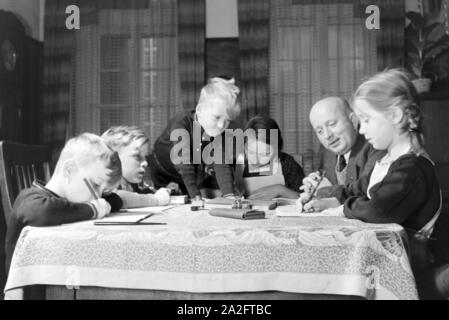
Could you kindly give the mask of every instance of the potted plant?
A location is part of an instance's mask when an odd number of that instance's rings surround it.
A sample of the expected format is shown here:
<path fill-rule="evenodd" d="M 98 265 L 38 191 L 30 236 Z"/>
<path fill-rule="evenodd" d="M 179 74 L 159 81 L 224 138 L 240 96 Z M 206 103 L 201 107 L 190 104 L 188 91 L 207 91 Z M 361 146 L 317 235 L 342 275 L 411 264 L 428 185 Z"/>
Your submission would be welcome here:
<path fill-rule="evenodd" d="M 430 87 L 432 82 L 432 78 L 438 78 L 437 74 L 429 72 L 428 68 L 435 60 L 449 49 L 449 37 L 445 32 L 445 27 L 443 23 L 437 22 L 432 22 L 418 12 L 409 12 L 405 15 L 410 21 L 410 25 L 407 27 L 405 37 L 406 35 L 407 64 L 411 70 L 418 77 L 413 82 L 419 93 L 430 91 Z"/>

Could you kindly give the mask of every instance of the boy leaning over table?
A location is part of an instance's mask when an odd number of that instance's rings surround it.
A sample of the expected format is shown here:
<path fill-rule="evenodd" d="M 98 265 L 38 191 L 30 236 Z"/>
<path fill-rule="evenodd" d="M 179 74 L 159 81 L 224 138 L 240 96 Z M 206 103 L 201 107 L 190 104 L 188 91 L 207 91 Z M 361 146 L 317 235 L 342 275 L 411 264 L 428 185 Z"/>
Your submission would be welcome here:
<path fill-rule="evenodd" d="M 156 191 L 143 182 L 145 172 L 148 166 L 147 157 L 149 153 L 149 139 L 141 129 L 131 126 L 113 126 L 103 133 L 102 137 L 109 147 L 118 153 L 122 166 L 122 179 L 119 188 L 116 192 L 122 200 L 124 208 L 130 208 L 169 205 L 171 190 L 175 191 L 179 188 L 177 184 L 173 182 L 169 183 L 165 188 L 161 188 Z"/>
<path fill-rule="evenodd" d="M 121 164 L 118 154 L 107 146 L 105 142 L 99 136 L 88 133 L 84 133 L 69 140 L 63 149 L 56 165 L 55 171 L 47 185 L 35 180 L 32 187 L 21 191 L 16 199 L 7 225 L 6 244 L 6 270 L 8 270 L 15 247 L 22 229 L 26 226 L 51 226 L 80 221 L 100 219 L 108 215 L 112 211 L 117 211 L 122 207 L 122 202 L 119 196 L 111 192 L 119 185 L 121 178 Z M 89 189 L 86 183 L 90 183 L 93 190 Z M 98 199 L 96 195 L 104 195 Z"/>
<path fill-rule="evenodd" d="M 241 109 L 238 99 L 239 89 L 235 84 L 235 80 L 222 77 L 215 77 L 208 80 L 207 84 L 202 88 L 195 110 L 180 112 L 171 119 L 162 134 L 155 142 L 153 152 L 149 158 L 151 178 L 156 187 L 163 187 L 172 182 L 177 183 L 184 194 L 188 194 L 192 199 L 202 195 L 200 189 L 220 189 L 219 194 L 224 197 L 234 197 L 234 185 L 232 169 L 230 164 L 205 161 L 202 155 L 214 143 L 223 139 L 225 131 L 233 120 L 239 116 Z M 172 157 L 179 158 L 177 152 L 171 153 L 176 150 L 175 145 L 184 145 L 172 140 L 172 135 L 177 132 L 183 132 L 189 137 L 182 156 L 186 156 L 187 160 L 177 163 Z M 214 156 L 223 157 L 223 153 Z"/>

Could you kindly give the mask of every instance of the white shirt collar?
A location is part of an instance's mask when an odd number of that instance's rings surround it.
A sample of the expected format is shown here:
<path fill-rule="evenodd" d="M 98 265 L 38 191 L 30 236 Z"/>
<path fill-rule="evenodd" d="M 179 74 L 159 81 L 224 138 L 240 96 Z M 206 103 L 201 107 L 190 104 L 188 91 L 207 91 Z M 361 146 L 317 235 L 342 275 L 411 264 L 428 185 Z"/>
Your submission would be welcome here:
<path fill-rule="evenodd" d="M 349 162 L 349 160 L 351 152 L 350 150 L 348 153 L 344 154 L 344 157 L 346 161 L 346 164 L 350 163 Z"/>

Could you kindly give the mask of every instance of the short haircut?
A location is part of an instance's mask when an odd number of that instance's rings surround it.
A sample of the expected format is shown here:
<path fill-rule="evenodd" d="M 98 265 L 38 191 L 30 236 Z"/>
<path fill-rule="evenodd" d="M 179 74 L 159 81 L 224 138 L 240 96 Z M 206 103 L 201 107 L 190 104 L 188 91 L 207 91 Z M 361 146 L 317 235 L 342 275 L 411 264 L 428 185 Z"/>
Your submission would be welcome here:
<path fill-rule="evenodd" d="M 277 130 L 278 136 L 277 146 L 279 153 L 283 147 L 283 140 L 280 129 L 277 123 L 274 119 L 268 117 L 260 116 L 256 116 L 249 120 L 246 126 L 245 130 L 250 129 L 254 129 L 257 138 L 259 138 L 258 134 L 260 133 L 257 131 L 262 129 L 266 130 L 265 138 L 265 142 L 269 145 L 271 145 L 270 136 L 270 130 Z"/>
<path fill-rule="evenodd" d="M 128 146 L 135 141 L 142 140 L 141 146 L 142 145 L 149 142 L 149 139 L 143 131 L 137 127 L 133 126 L 114 126 L 105 131 L 102 136 L 101 136 L 108 145 L 111 148 L 115 151 L 120 152 L 121 148 Z"/>
<path fill-rule="evenodd" d="M 198 108 L 209 105 L 211 99 L 219 99 L 223 100 L 226 104 L 226 111 L 230 119 L 233 120 L 237 118 L 240 114 L 241 109 L 240 104 L 238 101 L 238 95 L 240 92 L 239 88 L 235 85 L 235 81 L 233 78 L 228 80 L 224 78 L 218 77 L 213 78 L 209 79 L 208 83 L 202 88 L 199 99 L 197 107 Z"/>
<path fill-rule="evenodd" d="M 90 133 L 84 133 L 68 140 L 63 149 L 57 162 L 55 172 L 61 171 L 61 167 L 66 160 L 71 160 L 75 161 L 76 165 L 82 168 L 87 166 L 97 161 L 103 161 L 107 169 L 109 169 L 107 184 L 111 186 L 120 183 L 122 175 L 121 162 L 118 153 L 110 148 L 101 137 Z"/>

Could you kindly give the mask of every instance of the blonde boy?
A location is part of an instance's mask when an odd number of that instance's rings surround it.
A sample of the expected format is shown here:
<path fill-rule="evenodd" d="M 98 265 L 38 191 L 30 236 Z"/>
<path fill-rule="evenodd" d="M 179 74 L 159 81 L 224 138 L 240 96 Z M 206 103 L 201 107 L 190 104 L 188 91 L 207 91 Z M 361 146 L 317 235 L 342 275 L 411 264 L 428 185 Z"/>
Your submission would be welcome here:
<path fill-rule="evenodd" d="M 16 242 L 23 227 L 28 226 L 49 226 L 75 222 L 85 220 L 101 219 L 112 211 L 120 210 L 121 202 L 120 197 L 110 192 L 118 187 L 121 177 L 121 164 L 117 153 L 111 150 L 99 136 L 88 133 L 84 133 L 68 141 L 63 149 L 59 158 L 53 175 L 46 185 L 38 180 L 34 181 L 32 187 L 21 191 L 15 201 L 8 224 L 6 239 L 6 259 L 8 267 L 14 250 Z M 88 181 L 93 188 L 95 195 L 89 190 L 84 179 Z M 104 194 L 109 194 L 104 198 L 98 198 Z"/>
<path fill-rule="evenodd" d="M 117 193 L 121 198 L 123 202 L 123 207 L 127 208 L 166 205 L 170 203 L 170 190 L 165 188 L 160 188 L 154 195 L 152 190 L 143 183 L 144 174 L 148 165 L 147 158 L 149 151 L 149 140 L 143 131 L 136 127 L 122 126 L 116 126 L 107 130 L 102 136 L 105 142 L 114 150 L 118 152 L 122 165 L 122 179 Z"/>
<path fill-rule="evenodd" d="M 202 89 L 198 103 L 195 111 L 185 111 L 178 114 L 169 121 L 168 125 L 156 142 L 150 160 L 151 177 L 156 187 L 163 186 L 172 181 L 178 184 L 183 192 L 188 194 L 191 198 L 202 195 L 199 189 L 219 187 L 222 196 L 233 196 L 234 192 L 232 171 L 230 165 L 220 164 L 206 165 L 202 158 L 199 164 L 195 162 L 192 156 L 194 152 L 202 153 L 205 147 L 215 139 L 220 139 L 225 129 L 229 126 L 230 122 L 238 117 L 240 113 L 240 106 L 237 100 L 239 90 L 233 79 L 213 78 Z M 170 155 L 175 143 L 170 138 L 172 132 L 179 129 L 184 130 L 190 137 L 189 151 L 185 153 L 191 157 L 190 162 L 178 164 L 172 160 Z M 201 131 L 200 141 L 196 141 L 194 132 L 199 124 Z"/>

